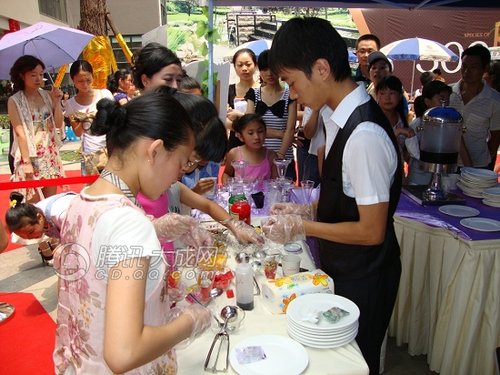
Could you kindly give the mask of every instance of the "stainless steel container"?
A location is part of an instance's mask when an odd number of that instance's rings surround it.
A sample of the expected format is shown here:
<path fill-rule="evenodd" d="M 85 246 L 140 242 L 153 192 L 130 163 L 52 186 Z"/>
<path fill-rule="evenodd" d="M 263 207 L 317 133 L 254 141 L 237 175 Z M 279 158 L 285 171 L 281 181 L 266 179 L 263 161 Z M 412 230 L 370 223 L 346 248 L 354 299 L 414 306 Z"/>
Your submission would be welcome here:
<path fill-rule="evenodd" d="M 422 120 L 422 124 L 419 130 L 421 131 L 420 142 L 420 160 L 426 163 L 429 171 L 434 172 L 451 172 L 455 170 L 460 148 L 462 134 L 465 130 L 461 114 L 453 108 L 443 106 L 441 107 L 435 107 L 428 110 L 424 113 Z"/>

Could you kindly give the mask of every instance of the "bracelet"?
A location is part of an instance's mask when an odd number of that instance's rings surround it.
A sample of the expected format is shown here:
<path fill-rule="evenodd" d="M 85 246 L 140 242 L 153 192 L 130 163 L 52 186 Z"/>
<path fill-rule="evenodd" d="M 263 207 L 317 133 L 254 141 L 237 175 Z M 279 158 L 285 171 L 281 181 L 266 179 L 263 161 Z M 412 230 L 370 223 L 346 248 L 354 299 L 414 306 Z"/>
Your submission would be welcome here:
<path fill-rule="evenodd" d="M 28 159 L 26 162 L 25 160 L 21 158 L 20 162 L 18 163 L 21 165 L 27 165 L 31 164 L 31 161 Z"/>

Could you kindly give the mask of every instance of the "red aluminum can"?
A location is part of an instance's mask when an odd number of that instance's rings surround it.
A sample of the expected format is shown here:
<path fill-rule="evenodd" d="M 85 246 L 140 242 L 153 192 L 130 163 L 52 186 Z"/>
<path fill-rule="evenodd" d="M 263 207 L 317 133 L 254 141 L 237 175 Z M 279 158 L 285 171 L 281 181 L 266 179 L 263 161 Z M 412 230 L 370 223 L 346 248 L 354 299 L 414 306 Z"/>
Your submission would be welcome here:
<path fill-rule="evenodd" d="M 240 200 L 242 201 L 237 201 L 233 203 L 230 207 L 230 215 L 234 218 L 242 221 L 249 225 L 250 225 L 251 221 L 251 207 L 247 201 L 245 200 Z"/>

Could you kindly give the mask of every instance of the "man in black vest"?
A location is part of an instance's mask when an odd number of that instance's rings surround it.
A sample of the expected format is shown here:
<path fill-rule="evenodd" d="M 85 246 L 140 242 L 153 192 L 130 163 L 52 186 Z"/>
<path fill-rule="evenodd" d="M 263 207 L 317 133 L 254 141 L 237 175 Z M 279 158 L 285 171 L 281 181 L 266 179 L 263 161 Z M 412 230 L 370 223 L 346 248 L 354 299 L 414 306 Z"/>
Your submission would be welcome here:
<path fill-rule="evenodd" d="M 351 77 L 346 43 L 328 21 L 316 18 L 294 18 L 285 23 L 275 35 L 270 53 L 270 66 L 290 86 L 290 95 L 300 103 L 317 110 L 325 106 L 322 112 L 326 131 L 326 158 L 323 166 L 319 201 L 317 205 L 317 221 L 306 220 L 301 213 L 311 214 L 311 207 L 289 204 L 275 205 L 271 211 L 273 215 L 264 227 L 265 234 L 272 240 L 284 242 L 308 235 L 319 239 L 321 268 L 334 279 L 336 294 L 344 296 L 355 302 L 360 309 L 359 330 L 356 339 L 369 366 L 371 374 L 379 374 L 380 350 L 391 316 L 397 292 L 401 270 L 399 247 L 394 231 L 393 216 L 400 196 L 402 176 L 402 164 L 393 130 L 378 106 L 362 85 L 357 85 Z"/>

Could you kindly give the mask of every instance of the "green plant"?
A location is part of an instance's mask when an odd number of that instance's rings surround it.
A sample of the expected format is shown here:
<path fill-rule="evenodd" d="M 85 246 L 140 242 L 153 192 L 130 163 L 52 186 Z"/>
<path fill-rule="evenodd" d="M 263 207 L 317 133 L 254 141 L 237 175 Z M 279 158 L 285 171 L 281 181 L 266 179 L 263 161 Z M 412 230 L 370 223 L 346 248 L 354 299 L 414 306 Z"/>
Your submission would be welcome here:
<path fill-rule="evenodd" d="M 201 83 L 202 89 L 204 93 L 208 94 L 209 79 L 208 66 L 209 62 L 208 55 L 208 43 L 211 42 L 215 45 L 220 40 L 220 36 L 219 32 L 216 28 L 210 27 L 208 22 L 209 16 L 208 11 L 208 7 L 204 6 L 206 7 L 202 7 L 202 12 L 205 19 L 198 22 L 196 31 L 195 33 L 198 38 L 204 38 L 204 42 L 200 45 L 199 51 L 200 55 L 205 57 L 204 63 L 205 65 Z M 212 73 L 213 83 L 217 83 L 217 73 Z"/>
<path fill-rule="evenodd" d="M 8 129 L 10 125 L 10 121 L 8 115 L 4 114 L 0 114 L 0 128 L 3 129 Z"/>

